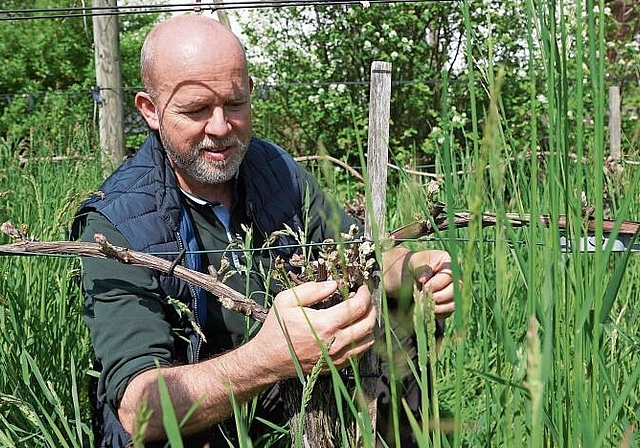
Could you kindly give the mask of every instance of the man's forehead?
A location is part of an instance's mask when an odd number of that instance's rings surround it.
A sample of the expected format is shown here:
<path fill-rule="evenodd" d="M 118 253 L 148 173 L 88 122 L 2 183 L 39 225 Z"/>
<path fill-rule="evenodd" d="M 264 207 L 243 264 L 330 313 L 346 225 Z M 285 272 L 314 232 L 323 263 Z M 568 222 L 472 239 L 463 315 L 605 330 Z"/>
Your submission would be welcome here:
<path fill-rule="evenodd" d="M 162 83 L 159 93 L 163 96 L 170 98 L 173 103 L 199 102 L 222 98 L 237 97 L 245 97 L 248 93 L 248 85 L 244 80 L 240 79 L 231 80 L 225 79 L 206 78 L 195 80 L 186 79 L 176 83 L 172 83 L 166 82 Z"/>
<path fill-rule="evenodd" d="M 182 30 L 174 29 L 172 33 L 164 33 L 155 40 L 156 65 L 158 70 L 182 68 L 188 68 L 192 66 L 205 65 L 234 66 L 238 64 L 244 65 L 245 56 L 243 48 L 235 36 L 228 33 L 214 33 L 210 30 L 204 29 L 200 34 L 191 29 Z"/>
<path fill-rule="evenodd" d="M 200 83 L 222 85 L 229 83 L 237 84 L 246 81 L 247 75 L 246 66 L 243 59 L 234 53 L 212 54 L 205 52 L 198 52 L 197 47 L 189 46 L 190 51 L 173 51 L 162 58 L 158 58 L 153 67 L 154 74 L 160 84 L 179 86 L 188 83 Z"/>

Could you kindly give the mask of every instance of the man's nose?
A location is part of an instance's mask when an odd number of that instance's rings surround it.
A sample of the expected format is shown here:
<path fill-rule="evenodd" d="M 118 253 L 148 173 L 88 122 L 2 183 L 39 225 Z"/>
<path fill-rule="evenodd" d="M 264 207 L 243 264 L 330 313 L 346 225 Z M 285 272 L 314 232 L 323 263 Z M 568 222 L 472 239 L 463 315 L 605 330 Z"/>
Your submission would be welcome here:
<path fill-rule="evenodd" d="M 224 136 L 228 134 L 231 130 L 231 126 L 227 119 L 226 114 L 223 107 L 215 107 L 212 111 L 211 115 L 207 121 L 205 129 L 205 133 L 210 135 L 219 136 Z"/>

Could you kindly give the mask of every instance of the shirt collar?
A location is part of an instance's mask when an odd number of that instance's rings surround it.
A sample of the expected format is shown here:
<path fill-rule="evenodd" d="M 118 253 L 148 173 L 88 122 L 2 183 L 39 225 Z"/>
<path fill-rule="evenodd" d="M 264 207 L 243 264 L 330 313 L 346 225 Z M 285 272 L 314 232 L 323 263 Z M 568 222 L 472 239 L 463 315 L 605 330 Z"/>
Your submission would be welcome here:
<path fill-rule="evenodd" d="M 192 194 L 188 192 L 181 188 L 180 187 L 180 191 L 189 199 L 196 204 L 202 206 L 210 206 L 215 207 L 221 205 L 220 202 L 215 201 L 215 202 L 208 201 L 205 199 L 201 197 Z"/>

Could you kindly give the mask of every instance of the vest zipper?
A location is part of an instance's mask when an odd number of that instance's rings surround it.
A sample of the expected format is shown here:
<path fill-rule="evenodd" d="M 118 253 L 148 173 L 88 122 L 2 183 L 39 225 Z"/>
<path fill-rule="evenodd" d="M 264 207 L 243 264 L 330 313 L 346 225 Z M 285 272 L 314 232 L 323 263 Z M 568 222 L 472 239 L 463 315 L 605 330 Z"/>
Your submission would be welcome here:
<path fill-rule="evenodd" d="M 192 300 L 192 310 L 194 317 L 195 324 L 199 326 L 198 301 L 198 296 L 196 292 L 195 288 L 191 283 L 187 283 L 191 294 Z M 199 360 L 199 355 L 201 348 L 202 341 L 200 336 L 196 333 L 195 337 L 196 339 L 196 347 L 194 347 L 194 351 L 193 364 L 196 364 Z M 184 248 L 184 246 L 181 235 L 176 231 L 178 247 L 181 252 Z M 184 258 L 181 263 L 184 267 L 188 267 Z"/>

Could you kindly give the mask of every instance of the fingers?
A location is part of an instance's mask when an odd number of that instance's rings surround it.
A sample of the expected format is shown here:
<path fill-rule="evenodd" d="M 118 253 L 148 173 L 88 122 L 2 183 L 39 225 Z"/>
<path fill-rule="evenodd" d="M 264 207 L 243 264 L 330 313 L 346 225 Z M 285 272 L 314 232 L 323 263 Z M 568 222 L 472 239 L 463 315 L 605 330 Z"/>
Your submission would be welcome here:
<path fill-rule="evenodd" d="M 435 292 L 447 289 L 453 283 L 453 278 L 451 260 L 449 254 L 443 251 L 429 250 L 417 252 L 412 255 L 410 265 L 417 282 L 422 284 L 431 292 Z"/>
<path fill-rule="evenodd" d="M 362 285 L 350 298 L 339 303 L 328 309 L 329 313 L 322 310 L 309 310 L 321 316 L 331 326 L 335 328 L 340 328 L 348 325 L 360 319 L 365 315 L 370 312 L 372 305 L 370 292 L 366 286 Z M 323 282 L 309 282 L 284 291 L 278 294 L 275 305 L 279 307 L 309 307 L 318 302 L 326 298 L 337 290 L 337 283 L 334 281 L 327 281 Z"/>
<path fill-rule="evenodd" d="M 333 341 L 329 349 L 329 353 L 332 357 L 345 349 L 343 348 L 358 344 L 364 340 L 368 341 L 369 339 L 374 337 L 374 333 L 377 323 L 377 311 L 375 307 L 371 306 L 356 320 L 349 323 L 350 324 L 336 330 L 333 337 Z"/>
<path fill-rule="evenodd" d="M 421 283 L 425 283 L 437 274 L 446 272 L 451 273 L 451 260 L 449 255 L 447 252 L 438 250 L 425 250 L 416 252 L 411 255 L 409 264 L 410 268 L 413 272 L 414 278 Z"/>
<path fill-rule="evenodd" d="M 433 298 L 435 303 L 434 312 L 437 317 L 447 317 L 451 315 L 455 310 L 455 302 L 453 298 L 453 284 L 448 287 L 451 291 L 446 291 L 440 292 L 433 294 Z"/>
<path fill-rule="evenodd" d="M 427 291 L 431 292 L 435 303 L 435 314 L 439 317 L 446 317 L 452 314 L 455 309 L 454 294 L 454 287 L 450 257 L 447 252 L 441 251 L 428 250 L 414 253 L 411 258 L 411 265 L 414 270 L 414 274 L 417 281 L 422 284 Z"/>
<path fill-rule="evenodd" d="M 430 291 L 434 293 L 445 289 L 453 284 L 453 279 L 452 274 L 450 268 L 442 271 L 438 272 L 426 281 L 422 282 L 418 280 L 421 283 L 423 283 L 425 288 Z"/>
<path fill-rule="evenodd" d="M 353 322 L 359 320 L 368 313 L 375 309 L 372 304 L 370 292 L 367 287 L 362 285 L 352 297 L 337 304 L 330 308 L 334 326 L 341 328 L 347 326 Z"/>
<path fill-rule="evenodd" d="M 366 286 L 362 286 L 350 298 L 331 307 L 321 310 L 308 310 L 313 312 L 312 320 L 319 324 L 320 332 L 326 336 L 324 341 L 329 349 L 330 356 L 335 360 L 335 356 L 342 356 L 346 353 L 359 353 L 368 347 L 377 324 L 377 309 L 372 305 L 370 293 Z"/>
<path fill-rule="evenodd" d="M 346 367 L 350 359 L 355 358 L 361 355 L 375 344 L 375 338 L 372 333 L 353 341 L 339 350 L 330 350 L 329 354 L 333 363 L 339 368 Z"/>
<path fill-rule="evenodd" d="M 362 286 L 347 300 L 325 309 L 314 309 L 309 307 L 335 292 L 338 286 L 335 281 L 307 283 L 279 293 L 273 305 L 278 311 L 282 326 L 298 359 L 305 370 L 311 369 L 321 354 L 321 345 L 327 346 L 332 360 L 337 364 L 345 362 L 349 357 L 364 352 L 373 342 L 373 334 L 377 321 L 377 309 L 372 305 L 370 292 L 366 286 Z"/>
<path fill-rule="evenodd" d="M 323 282 L 309 282 L 281 292 L 277 295 L 276 299 L 280 306 L 299 306 L 308 307 L 326 298 L 337 290 L 337 282 L 333 281 L 327 281 Z"/>

